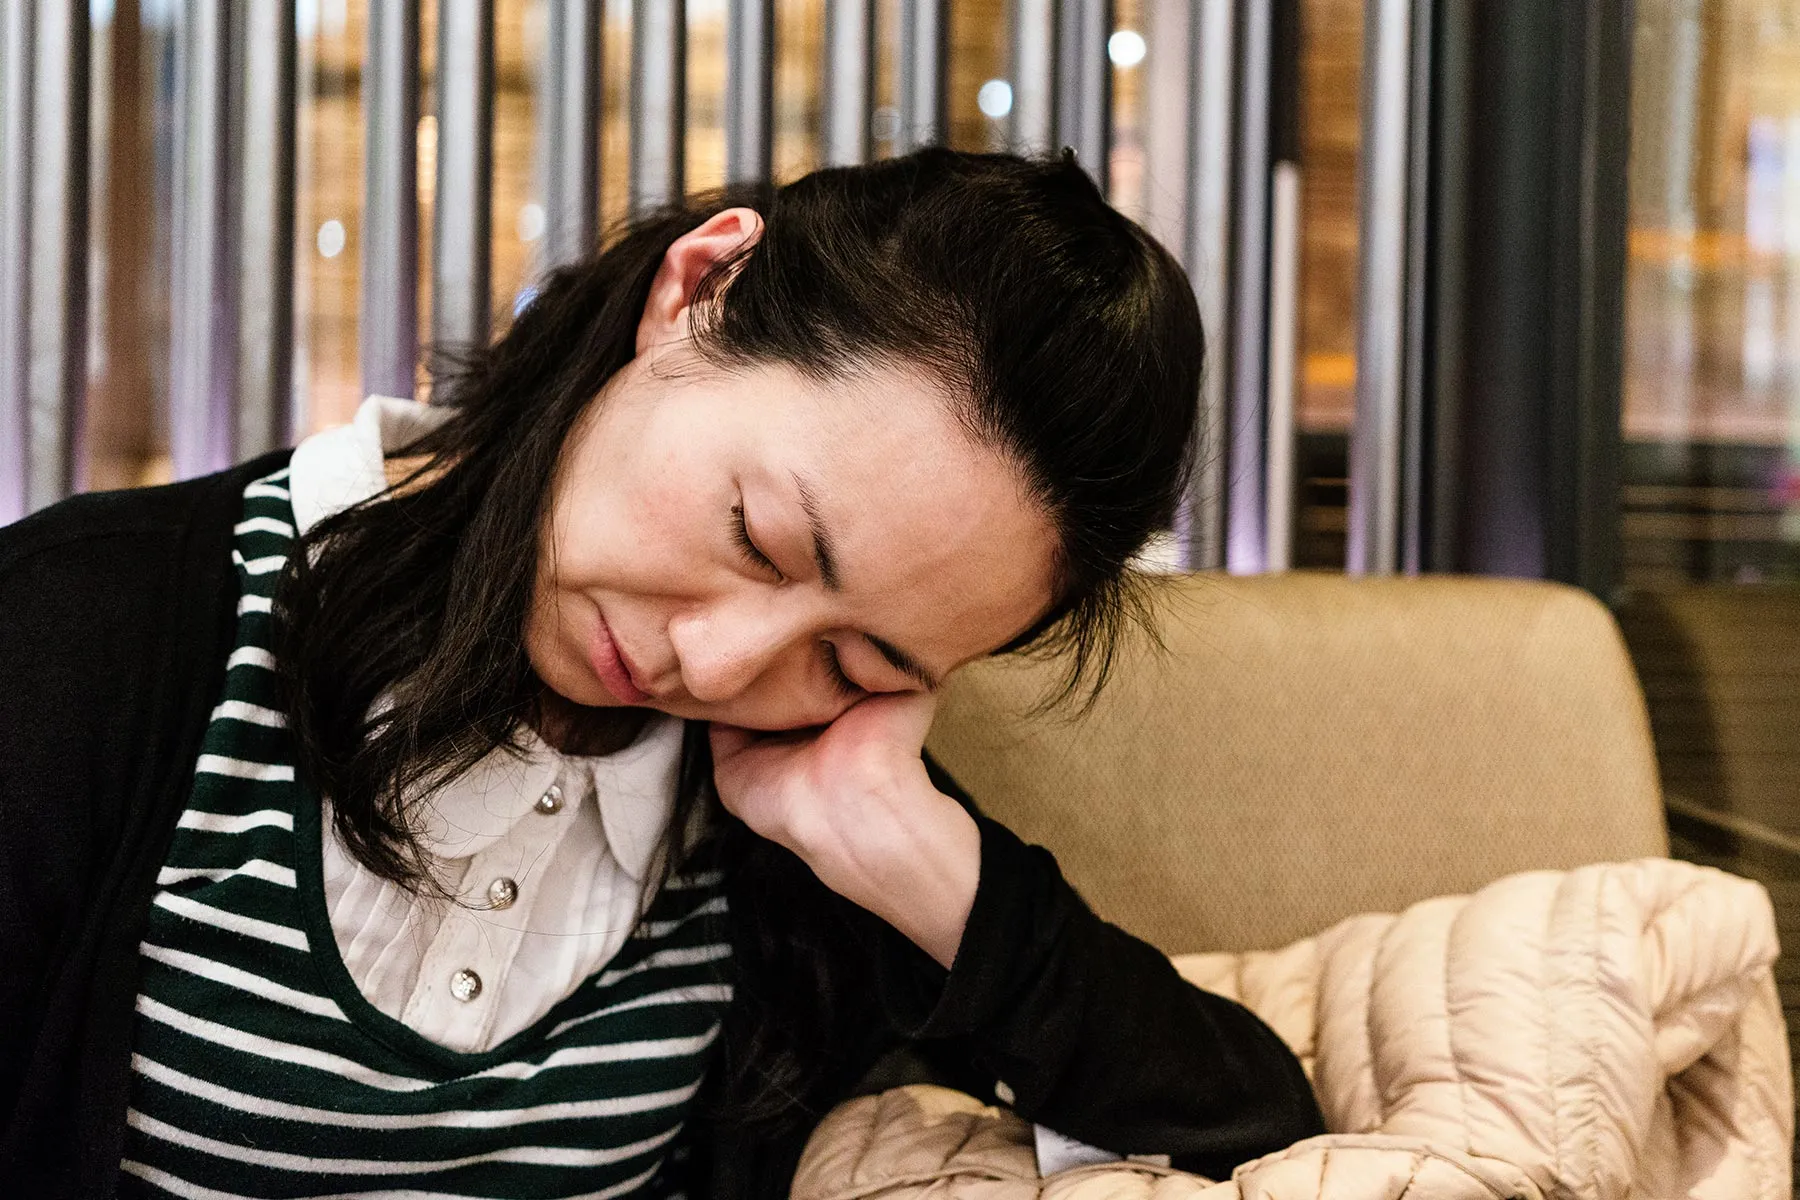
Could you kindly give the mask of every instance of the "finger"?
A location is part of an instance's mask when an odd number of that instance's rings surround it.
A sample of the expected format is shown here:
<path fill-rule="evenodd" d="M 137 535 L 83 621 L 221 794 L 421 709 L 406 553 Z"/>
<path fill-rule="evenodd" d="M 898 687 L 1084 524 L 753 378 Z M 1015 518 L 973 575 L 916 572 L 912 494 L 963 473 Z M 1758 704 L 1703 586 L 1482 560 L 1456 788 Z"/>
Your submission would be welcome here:
<path fill-rule="evenodd" d="M 895 744 L 903 746 L 910 751 L 921 751 L 933 721 L 937 705 L 937 698 L 933 693 L 907 692 L 869 698 L 864 704 L 880 704 L 885 735 Z"/>

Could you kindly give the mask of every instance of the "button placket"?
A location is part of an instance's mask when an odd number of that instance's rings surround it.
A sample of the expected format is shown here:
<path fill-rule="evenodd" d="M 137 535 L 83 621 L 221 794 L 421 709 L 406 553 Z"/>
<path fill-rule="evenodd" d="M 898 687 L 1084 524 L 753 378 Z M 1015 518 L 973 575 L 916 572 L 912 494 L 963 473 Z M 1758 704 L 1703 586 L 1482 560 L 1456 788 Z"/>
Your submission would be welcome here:
<path fill-rule="evenodd" d="M 401 1019 L 428 1039 L 457 1049 L 470 1050 L 480 1047 L 492 1023 L 495 996 L 500 980 L 496 966 L 501 960 L 470 913 L 458 905 L 448 910 L 421 962 L 417 982 Z"/>
<path fill-rule="evenodd" d="M 569 794 L 560 783 L 553 783 L 506 833 L 468 859 L 460 903 L 447 914 L 422 963 L 417 989 L 408 1007 L 409 1023 L 430 1039 L 470 1050 L 484 1045 L 495 1024 L 509 974 L 542 889 L 533 887 L 529 872 L 552 859 L 557 843 L 574 824 L 567 819 L 541 820 L 537 814 L 567 814 Z"/>

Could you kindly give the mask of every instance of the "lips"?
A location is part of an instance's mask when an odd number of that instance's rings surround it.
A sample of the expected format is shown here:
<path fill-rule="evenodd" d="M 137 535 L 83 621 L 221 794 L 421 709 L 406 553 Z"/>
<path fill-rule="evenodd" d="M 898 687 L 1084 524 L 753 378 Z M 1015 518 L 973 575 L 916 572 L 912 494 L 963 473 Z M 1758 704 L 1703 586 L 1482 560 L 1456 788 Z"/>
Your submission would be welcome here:
<path fill-rule="evenodd" d="M 590 649 L 590 664 L 603 687 L 619 701 L 626 704 L 639 704 L 651 699 L 651 695 L 636 684 L 636 676 L 613 637 L 603 615 L 598 613 L 598 623 L 593 643 Z"/>

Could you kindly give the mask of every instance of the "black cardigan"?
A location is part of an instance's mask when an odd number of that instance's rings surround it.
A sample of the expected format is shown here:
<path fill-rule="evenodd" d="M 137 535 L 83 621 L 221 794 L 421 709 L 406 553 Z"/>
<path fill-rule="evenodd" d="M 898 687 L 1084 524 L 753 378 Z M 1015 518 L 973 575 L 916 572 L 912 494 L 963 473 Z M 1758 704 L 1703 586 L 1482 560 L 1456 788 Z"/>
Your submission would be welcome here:
<path fill-rule="evenodd" d="M 218 474 L 171 486 L 78 496 L 0 530 L 0 1179 L 9 1195 L 112 1197 L 123 1147 L 141 936 L 156 877 L 189 791 L 202 733 L 223 682 L 238 592 L 229 549 L 245 485 L 285 462 L 286 450 Z M 819 906 L 839 905 L 865 918 L 870 936 L 845 940 L 842 954 L 873 959 L 844 1063 L 805 1105 L 805 1119 L 782 1138 L 753 1137 L 698 1116 L 690 1128 L 696 1193 L 722 1199 L 783 1197 L 811 1125 L 838 1099 L 921 1072 L 989 1098 L 1004 1079 L 1020 1115 L 1109 1150 L 1171 1154 L 1176 1165 L 1224 1178 L 1235 1164 L 1323 1131 L 1318 1108 L 1296 1058 L 1247 1009 L 1184 983 L 1160 952 L 1096 917 L 1062 878 L 1050 856 L 979 814 L 982 859 L 977 896 L 953 969 L 946 974 L 897 933 L 810 879 Z M 912 1065 L 895 1074 L 895 1047 L 912 1047 Z"/>

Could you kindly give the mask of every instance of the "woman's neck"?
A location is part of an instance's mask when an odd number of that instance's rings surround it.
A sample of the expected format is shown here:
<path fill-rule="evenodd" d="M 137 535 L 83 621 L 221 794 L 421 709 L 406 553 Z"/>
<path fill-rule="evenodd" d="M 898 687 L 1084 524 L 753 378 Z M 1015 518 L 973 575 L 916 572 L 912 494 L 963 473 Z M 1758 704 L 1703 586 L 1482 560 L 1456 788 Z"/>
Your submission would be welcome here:
<path fill-rule="evenodd" d="M 639 708 L 598 708 L 575 704 L 545 686 L 540 693 L 536 711 L 530 722 L 543 741 L 561 753 L 582 757 L 607 755 L 623 749 L 637 739 L 653 714 L 650 710 Z"/>

